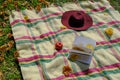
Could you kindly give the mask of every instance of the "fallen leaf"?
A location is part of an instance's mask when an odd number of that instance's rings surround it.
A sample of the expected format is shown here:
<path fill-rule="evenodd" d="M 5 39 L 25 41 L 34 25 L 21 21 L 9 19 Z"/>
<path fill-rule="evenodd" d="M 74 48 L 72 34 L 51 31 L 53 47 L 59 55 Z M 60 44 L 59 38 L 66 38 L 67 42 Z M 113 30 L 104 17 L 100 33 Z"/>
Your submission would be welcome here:
<path fill-rule="evenodd" d="M 11 33 L 9 33 L 7 34 L 8 38 L 13 38 L 13 34 Z"/>
<path fill-rule="evenodd" d="M 5 22 L 1 22 L 1 24 L 4 28 L 6 25 L 6 23 Z"/>
<path fill-rule="evenodd" d="M 18 6 L 18 2 L 16 0 L 14 3 L 15 8 L 16 7 Z"/>
<path fill-rule="evenodd" d="M 69 75 L 72 71 L 72 69 L 68 66 L 70 65 L 67 65 L 63 67 L 63 73 L 65 76 L 69 76 Z"/>
<path fill-rule="evenodd" d="M 38 2 L 44 2 L 46 0 L 38 0 Z"/>
<path fill-rule="evenodd" d="M 1 34 L 0 32 L 0 37 L 3 36 L 2 32 Z"/>
<path fill-rule="evenodd" d="M 3 52 L 1 52 L 0 55 L 0 61 L 1 63 L 4 59 L 4 55 L 5 56 Z"/>
<path fill-rule="evenodd" d="M 4 11 L 0 11 L 0 15 L 4 15 L 5 12 Z"/>
<path fill-rule="evenodd" d="M 0 37 L 3 35 L 2 30 L 1 28 L 0 31 Z"/>
<path fill-rule="evenodd" d="M 5 56 L 3 52 L 1 52 L 0 55 L 0 57 L 4 57 Z"/>
<path fill-rule="evenodd" d="M 9 19 L 8 16 L 4 16 L 4 20 L 8 20 Z"/>
<path fill-rule="evenodd" d="M 108 36 L 112 36 L 113 34 L 113 28 L 109 27 L 111 28 L 107 28 L 106 27 L 105 32 Z"/>
<path fill-rule="evenodd" d="M 3 29 L 0 29 L 0 33 L 2 30 Z"/>
<path fill-rule="evenodd" d="M 13 41 L 9 41 L 7 45 L 6 51 L 8 51 L 13 47 L 14 41 L 12 40 Z"/>
<path fill-rule="evenodd" d="M 7 6 L 7 2 L 6 1 L 2 3 L 2 6 L 3 8 Z"/>
<path fill-rule="evenodd" d="M 1 46 L 0 47 L 0 52 L 1 52 L 5 51 L 8 46 L 9 45 L 5 44 Z"/>
<path fill-rule="evenodd" d="M 27 15 L 23 17 L 25 18 L 24 19 L 27 21 L 29 19 Z"/>
<path fill-rule="evenodd" d="M 29 4 L 26 0 L 25 2 L 20 5 L 24 6 L 29 5 Z"/>
<path fill-rule="evenodd" d="M 0 80 L 4 79 L 3 78 L 3 74 L 0 70 Z"/>
<path fill-rule="evenodd" d="M 19 53 L 20 52 L 16 51 L 15 50 L 14 55 L 15 58 L 19 57 Z"/>
<path fill-rule="evenodd" d="M 32 10 L 33 8 L 33 7 L 29 5 L 28 4 L 27 9 Z"/>
<path fill-rule="evenodd" d="M 47 7 L 48 6 L 51 4 L 47 1 L 44 1 L 44 3 Z"/>
<path fill-rule="evenodd" d="M 11 3 L 13 1 L 14 0 L 9 0 L 7 1 Z"/>
<path fill-rule="evenodd" d="M 38 13 L 41 9 L 41 5 L 40 4 L 36 6 L 36 9 Z"/>
<path fill-rule="evenodd" d="M 13 46 L 14 42 L 13 40 L 12 40 L 8 42 L 8 46 Z"/>

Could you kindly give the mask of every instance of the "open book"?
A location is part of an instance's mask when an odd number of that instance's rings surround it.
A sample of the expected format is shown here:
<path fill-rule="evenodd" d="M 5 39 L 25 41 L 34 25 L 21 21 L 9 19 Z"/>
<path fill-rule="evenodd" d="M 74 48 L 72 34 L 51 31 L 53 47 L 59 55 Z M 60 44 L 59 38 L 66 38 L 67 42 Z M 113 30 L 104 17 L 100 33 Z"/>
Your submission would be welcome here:
<path fill-rule="evenodd" d="M 92 57 L 92 55 L 94 51 L 94 49 L 96 45 L 96 41 L 87 37 L 79 36 L 77 36 L 74 41 L 73 46 L 74 47 L 70 50 L 70 54 L 68 56 L 69 59 L 73 61 L 79 61 L 83 63 L 90 64 Z"/>

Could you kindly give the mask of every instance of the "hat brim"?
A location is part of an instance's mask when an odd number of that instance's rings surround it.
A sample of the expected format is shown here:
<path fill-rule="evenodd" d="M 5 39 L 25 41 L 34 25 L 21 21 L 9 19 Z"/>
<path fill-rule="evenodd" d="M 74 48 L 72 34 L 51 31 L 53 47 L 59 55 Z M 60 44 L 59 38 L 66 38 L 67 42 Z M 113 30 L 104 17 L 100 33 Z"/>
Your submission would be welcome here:
<path fill-rule="evenodd" d="M 85 13 L 86 12 L 73 10 L 71 11 L 64 12 L 61 20 L 62 24 L 70 29 L 77 30 L 85 30 L 92 26 L 93 22 L 92 18 L 87 14 Z M 82 16 L 83 20 L 84 18 L 84 23 L 82 27 L 74 27 L 70 26 L 69 21 L 70 17 L 77 14 L 77 13 L 81 13 L 83 15 L 77 16 L 80 17 Z M 80 25 L 81 25 L 81 24 L 80 23 Z"/>

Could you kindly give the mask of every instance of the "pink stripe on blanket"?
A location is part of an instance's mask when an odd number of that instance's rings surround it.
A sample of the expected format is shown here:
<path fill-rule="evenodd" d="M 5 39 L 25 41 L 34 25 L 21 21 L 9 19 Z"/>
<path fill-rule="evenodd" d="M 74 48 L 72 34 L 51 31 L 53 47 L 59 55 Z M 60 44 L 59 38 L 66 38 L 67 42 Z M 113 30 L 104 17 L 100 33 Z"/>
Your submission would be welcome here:
<path fill-rule="evenodd" d="M 27 58 L 20 58 L 18 59 L 20 63 L 21 62 L 28 62 L 34 60 L 36 60 L 40 58 L 53 58 L 58 54 L 60 54 L 64 52 L 69 52 L 69 49 L 65 50 L 65 49 L 58 52 L 54 52 L 54 54 L 52 55 L 37 55 Z M 112 40 L 109 42 L 101 41 L 103 42 L 97 42 L 97 45 L 102 44 L 110 44 L 111 41 L 113 43 L 120 42 L 120 38 L 116 38 L 118 39 Z"/>
<path fill-rule="evenodd" d="M 99 8 L 91 10 L 91 12 L 95 12 L 102 11 L 106 9 L 106 7 L 99 7 Z"/>
<path fill-rule="evenodd" d="M 98 72 L 99 74 L 100 71 L 112 69 L 120 67 L 120 63 L 116 63 L 116 64 L 109 65 L 97 68 L 94 68 L 90 69 L 80 72 L 78 72 L 70 74 L 71 75 L 67 78 L 71 77 L 76 76 L 76 77 L 79 76 L 83 76 L 87 74 Z M 67 77 L 63 76 L 65 75 L 62 75 L 56 78 L 50 79 L 53 80 L 61 80 Z"/>
<path fill-rule="evenodd" d="M 31 57 L 27 58 L 18 58 L 18 61 L 21 62 L 27 62 L 37 60 L 41 58 L 53 58 L 58 54 L 62 54 L 66 52 L 69 52 L 69 49 L 64 49 L 58 52 L 54 52 L 54 54 L 52 55 L 35 55 Z"/>
<path fill-rule="evenodd" d="M 63 31 L 61 28 L 60 30 L 53 32 L 51 31 L 47 33 L 43 34 L 39 36 L 32 37 L 28 36 L 24 36 L 17 38 L 15 38 L 16 42 L 17 40 L 26 39 L 34 40 L 37 39 L 41 39 L 45 37 L 49 37 L 47 36 L 57 34 Z"/>
<path fill-rule="evenodd" d="M 49 17 L 56 16 L 62 14 L 61 12 L 57 12 L 55 13 L 49 14 L 40 18 L 34 19 L 29 19 L 29 22 L 33 22 L 37 20 L 43 20 Z M 15 20 L 9 24 L 12 25 L 13 25 L 19 22 L 22 22 L 27 23 L 27 21 L 23 19 L 24 20 L 20 19 L 22 20 L 16 19 L 18 20 Z"/>
<path fill-rule="evenodd" d="M 57 16 L 63 13 L 61 12 L 58 12 L 54 13 L 44 16 L 40 18 L 34 19 L 29 19 L 30 22 L 33 22 L 37 20 L 43 20 L 50 17 L 55 16 Z M 15 20 L 9 24 L 11 25 L 11 26 L 19 22 L 22 22 L 26 23 L 28 21 L 22 20 L 17 20 L 19 19 Z M 91 12 L 95 12 L 102 11 L 107 7 L 101 7 L 91 10 Z M 85 11 L 84 10 L 84 12 L 85 12 Z"/>
<path fill-rule="evenodd" d="M 107 23 L 101 22 L 98 23 L 93 25 L 93 27 L 96 27 L 101 26 L 105 24 L 111 25 L 118 24 L 120 23 L 120 21 L 111 21 Z"/>

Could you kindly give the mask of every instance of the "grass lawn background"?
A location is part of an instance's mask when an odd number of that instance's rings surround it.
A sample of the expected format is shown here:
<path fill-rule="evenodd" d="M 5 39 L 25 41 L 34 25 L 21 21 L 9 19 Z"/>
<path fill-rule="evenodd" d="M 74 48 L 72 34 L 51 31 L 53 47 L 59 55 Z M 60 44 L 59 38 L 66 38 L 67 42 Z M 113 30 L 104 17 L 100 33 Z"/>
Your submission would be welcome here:
<path fill-rule="evenodd" d="M 9 47 L 9 43 L 11 43 L 8 41 L 14 40 L 11 33 L 12 33 L 11 28 L 9 22 L 9 18 L 8 20 L 10 12 L 10 11 L 15 9 L 20 10 L 26 9 L 28 5 L 29 6 L 33 6 L 32 7 L 37 9 L 35 10 L 39 10 L 40 9 L 39 5 L 41 5 L 41 7 L 45 7 L 47 3 L 42 3 L 38 1 L 42 1 L 40 0 L 0 0 L 0 48 L 2 45 L 6 45 L 6 43 Z M 2 49 L 1 47 L 0 50 L 0 80 L 23 80 L 21 74 L 20 69 L 18 63 L 16 59 L 17 53 L 15 54 L 16 49 L 15 47 L 15 43 L 14 45 L 10 44 L 11 45 L 13 46 L 9 48 L 11 49 L 9 49 L 7 50 L 6 48 Z M 120 11 L 120 0 L 109 0 L 111 4 L 116 10 Z M 63 3 L 66 2 L 72 2 L 72 0 L 47 0 L 51 3 L 58 3 L 62 1 Z M 98 1 L 100 0 L 96 0 L 94 1 Z M 82 1 L 80 0 L 78 0 L 80 1 Z M 85 0 L 82 0 L 83 1 Z"/>

